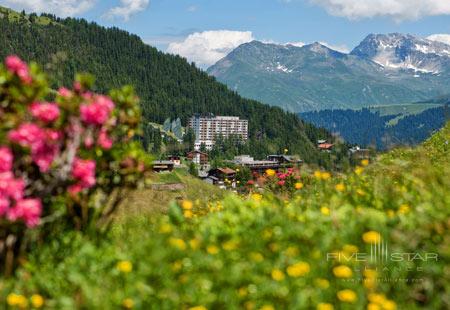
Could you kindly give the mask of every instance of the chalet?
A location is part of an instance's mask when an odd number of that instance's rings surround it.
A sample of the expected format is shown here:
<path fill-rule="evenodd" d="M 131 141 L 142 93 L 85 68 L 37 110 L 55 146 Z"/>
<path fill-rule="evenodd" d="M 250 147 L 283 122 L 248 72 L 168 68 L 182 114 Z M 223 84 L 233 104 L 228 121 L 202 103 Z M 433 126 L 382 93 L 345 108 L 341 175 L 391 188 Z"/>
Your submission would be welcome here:
<path fill-rule="evenodd" d="M 167 155 L 167 160 L 173 162 L 175 167 L 181 166 L 181 157 L 179 156 L 173 155 L 169 155 L 168 157 Z"/>
<path fill-rule="evenodd" d="M 207 182 L 218 186 L 224 188 L 230 187 L 235 188 L 236 186 L 236 171 L 232 169 L 228 168 L 218 168 L 214 169 L 211 169 L 208 174 L 208 177 L 204 180 Z"/>
<path fill-rule="evenodd" d="M 349 149 L 349 156 L 356 160 L 370 159 L 370 150 L 368 149 L 363 149 L 358 146 L 356 146 Z"/>
<path fill-rule="evenodd" d="M 208 164 L 208 154 L 202 152 L 197 150 L 195 150 L 190 152 L 186 154 L 187 159 L 195 163 L 196 164 L 203 166 Z"/>
<path fill-rule="evenodd" d="M 236 165 L 248 168 L 253 172 L 257 172 L 261 173 L 269 169 L 277 170 L 281 168 L 282 166 L 279 162 L 270 160 L 254 160 L 254 158 L 248 155 L 240 155 L 242 156 L 237 156 L 231 161 L 229 161 L 235 165 Z"/>
<path fill-rule="evenodd" d="M 174 162 L 170 161 L 158 160 L 157 161 L 153 161 L 153 163 L 152 167 L 153 171 L 158 172 L 169 171 L 173 171 L 175 165 Z"/>
<path fill-rule="evenodd" d="M 268 157 L 267 155 L 267 160 L 277 162 L 282 165 L 288 166 L 299 166 L 302 162 L 302 160 L 298 159 L 293 156 L 285 155 L 269 155 Z"/>

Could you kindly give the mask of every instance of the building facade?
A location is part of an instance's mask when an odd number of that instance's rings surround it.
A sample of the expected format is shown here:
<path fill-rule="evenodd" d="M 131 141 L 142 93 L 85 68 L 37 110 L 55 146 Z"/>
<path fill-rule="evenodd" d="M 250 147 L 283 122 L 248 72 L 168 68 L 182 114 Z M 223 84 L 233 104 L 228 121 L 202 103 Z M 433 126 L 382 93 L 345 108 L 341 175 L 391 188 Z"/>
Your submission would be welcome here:
<path fill-rule="evenodd" d="M 211 116 L 213 115 L 206 116 L 194 115 L 189 121 L 189 127 L 192 128 L 196 135 L 195 148 L 199 150 L 202 144 L 209 150 L 213 147 L 215 141 L 218 136 L 225 138 L 229 138 L 230 136 L 234 136 L 243 140 L 244 141 L 248 139 L 248 120 L 242 120 L 238 117 L 234 116 Z"/>

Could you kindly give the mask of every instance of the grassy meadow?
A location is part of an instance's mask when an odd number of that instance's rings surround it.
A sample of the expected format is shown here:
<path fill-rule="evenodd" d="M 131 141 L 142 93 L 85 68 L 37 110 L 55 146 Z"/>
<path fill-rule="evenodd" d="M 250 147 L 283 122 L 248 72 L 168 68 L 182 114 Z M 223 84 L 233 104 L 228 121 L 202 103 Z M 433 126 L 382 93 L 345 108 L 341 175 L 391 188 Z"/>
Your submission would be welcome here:
<path fill-rule="evenodd" d="M 82 309 L 311 309 L 450 309 L 450 165 L 450 123 L 442 130 L 416 149 L 398 149 L 383 155 L 371 164 L 364 162 L 354 170 L 342 175 L 335 175 L 322 171 L 302 174 L 301 183 L 294 195 L 253 192 L 244 197 L 223 193 L 179 172 L 157 177 L 171 181 L 180 179 L 187 187 L 180 191 L 161 193 L 145 188 L 132 194 L 129 203 L 123 205 L 119 217 L 106 237 L 97 239 L 73 232 L 64 234 L 50 243 L 38 244 L 24 260 L 14 278 L 0 280 L 0 307 L 11 308 Z M 389 256 L 367 258 L 374 247 L 388 250 Z"/>

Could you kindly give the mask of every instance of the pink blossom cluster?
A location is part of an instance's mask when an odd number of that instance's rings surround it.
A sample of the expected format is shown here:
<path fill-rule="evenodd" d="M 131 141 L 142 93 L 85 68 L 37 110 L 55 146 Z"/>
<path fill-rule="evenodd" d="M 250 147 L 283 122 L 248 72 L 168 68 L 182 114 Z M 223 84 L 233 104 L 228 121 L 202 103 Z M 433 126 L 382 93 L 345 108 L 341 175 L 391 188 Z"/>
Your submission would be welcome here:
<path fill-rule="evenodd" d="M 29 108 L 30 112 L 35 118 L 40 120 L 46 123 L 50 123 L 55 121 L 59 118 L 60 114 L 60 110 L 57 104 L 55 103 L 42 103 L 36 102 L 32 104 L 31 104 Z"/>
<path fill-rule="evenodd" d="M 84 189 L 88 189 L 92 187 L 96 184 L 95 169 L 96 171 L 96 162 L 93 160 L 84 160 L 79 158 L 75 158 L 72 167 L 72 176 L 77 182 L 77 183 L 69 187 L 69 193 L 73 195 L 77 194 Z"/>
<path fill-rule="evenodd" d="M 114 104 L 109 97 L 101 95 L 97 95 L 92 98 L 92 102 L 88 103 L 85 103 L 80 106 L 80 111 L 81 119 L 85 124 L 90 125 L 102 125 L 106 123 L 110 117 L 112 112 L 114 108 Z M 87 96 L 89 100 L 90 96 Z"/>
<path fill-rule="evenodd" d="M 32 78 L 29 71 L 28 65 L 24 62 L 17 56 L 13 55 L 6 57 L 5 63 L 7 70 L 14 74 L 15 74 L 21 79 L 23 83 L 28 84 L 32 83 Z"/>
<path fill-rule="evenodd" d="M 29 227 L 34 227 L 39 224 L 42 211 L 42 205 L 40 199 L 34 198 L 24 198 L 25 182 L 22 178 L 16 178 L 12 171 L 14 158 L 12 152 L 8 147 L 2 146 L 0 149 L 0 218 L 5 217 L 10 221 L 15 222 L 21 220 Z"/>
<path fill-rule="evenodd" d="M 60 141 L 64 134 L 56 130 L 47 128 L 42 128 L 33 123 L 23 123 L 18 128 L 10 131 L 8 135 L 9 140 L 22 146 L 30 148 L 33 162 L 39 167 L 41 172 L 48 172 L 54 160 L 59 153 L 60 149 Z"/>

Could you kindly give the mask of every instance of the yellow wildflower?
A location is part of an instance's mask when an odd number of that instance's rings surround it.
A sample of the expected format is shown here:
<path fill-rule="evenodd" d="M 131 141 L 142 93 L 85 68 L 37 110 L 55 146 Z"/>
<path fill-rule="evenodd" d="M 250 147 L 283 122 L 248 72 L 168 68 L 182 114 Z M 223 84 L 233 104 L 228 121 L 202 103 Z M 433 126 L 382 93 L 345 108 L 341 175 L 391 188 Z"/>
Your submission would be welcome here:
<path fill-rule="evenodd" d="M 169 244 L 172 246 L 181 250 L 185 250 L 186 248 L 186 244 L 184 240 L 179 238 L 170 238 L 169 240 Z"/>
<path fill-rule="evenodd" d="M 200 245 L 200 241 L 199 240 L 194 238 L 195 239 L 191 239 L 189 242 L 190 247 L 194 250 L 198 249 Z"/>
<path fill-rule="evenodd" d="M 357 296 L 355 292 L 351 290 L 347 289 L 339 291 L 338 290 L 337 296 L 339 300 L 343 302 L 352 303 L 356 301 L 357 300 Z"/>
<path fill-rule="evenodd" d="M 261 194 L 255 193 L 251 195 L 251 198 L 256 201 L 258 201 L 258 202 L 262 200 L 263 196 Z"/>
<path fill-rule="evenodd" d="M 302 189 L 304 186 L 304 184 L 300 182 L 296 182 L 298 183 L 295 183 L 295 189 L 298 190 Z"/>
<path fill-rule="evenodd" d="M 372 303 L 380 304 L 381 305 L 384 301 L 385 303 L 386 298 L 385 298 L 384 294 L 380 294 L 372 293 L 368 295 L 368 300 Z"/>
<path fill-rule="evenodd" d="M 255 308 L 255 302 L 251 301 L 246 301 L 248 302 L 245 302 L 244 306 L 246 310 L 251 310 Z"/>
<path fill-rule="evenodd" d="M 285 251 L 285 255 L 289 257 L 294 257 L 298 255 L 299 254 L 299 250 L 298 247 L 294 246 L 292 246 L 288 247 Z"/>
<path fill-rule="evenodd" d="M 322 178 L 322 172 L 319 170 L 315 171 L 314 174 L 315 178 L 320 179 Z"/>
<path fill-rule="evenodd" d="M 288 153 L 289 151 L 286 147 L 284 150 L 284 153 Z"/>
<path fill-rule="evenodd" d="M 321 175 L 322 180 L 326 180 L 325 181 L 331 178 L 331 174 L 328 172 L 323 172 Z"/>
<path fill-rule="evenodd" d="M 209 245 L 207 248 L 207 252 L 212 255 L 216 255 L 219 251 L 219 248 L 217 246 L 213 245 Z"/>
<path fill-rule="evenodd" d="M 128 298 L 127 298 L 123 300 L 122 305 L 125 309 L 132 309 L 134 306 L 134 301 L 132 299 Z"/>
<path fill-rule="evenodd" d="M 244 297 L 248 295 L 248 289 L 245 287 L 241 287 L 240 289 L 239 287 L 238 294 L 240 297 Z"/>
<path fill-rule="evenodd" d="M 361 161 L 361 165 L 364 166 L 368 166 L 369 164 L 369 160 L 368 159 L 364 159 Z"/>
<path fill-rule="evenodd" d="M 193 204 L 192 201 L 188 200 L 183 200 L 182 205 L 182 209 L 185 210 L 191 210 L 193 208 Z"/>
<path fill-rule="evenodd" d="M 330 213 L 330 209 L 327 207 L 321 207 L 321 213 L 324 215 L 329 215 Z"/>
<path fill-rule="evenodd" d="M 333 268 L 333 273 L 336 277 L 341 278 L 350 278 L 353 274 L 352 270 L 347 266 L 343 265 L 338 266 Z"/>
<path fill-rule="evenodd" d="M 328 303 L 319 303 L 317 306 L 317 310 L 333 310 L 334 308 L 334 306 L 332 304 Z"/>
<path fill-rule="evenodd" d="M 381 308 L 378 304 L 370 303 L 369 305 L 368 303 L 367 310 L 381 310 Z"/>
<path fill-rule="evenodd" d="M 197 306 L 189 308 L 189 310 L 207 310 L 207 308 L 203 306 Z"/>
<path fill-rule="evenodd" d="M 354 171 L 357 175 L 361 175 L 363 173 L 364 169 L 363 167 L 359 166 L 357 166 Z"/>
<path fill-rule="evenodd" d="M 363 234 L 362 238 L 365 243 L 375 243 L 377 244 L 381 242 L 381 236 L 379 232 L 374 231 L 370 231 Z"/>
<path fill-rule="evenodd" d="M 378 277 L 378 272 L 372 269 L 366 269 L 365 271 L 364 269 L 364 273 L 363 271 L 365 277 L 368 278 L 373 279 Z"/>
<path fill-rule="evenodd" d="M 299 277 L 309 273 L 310 269 L 310 265 L 308 263 L 304 262 L 299 262 L 297 263 L 292 265 L 287 268 L 287 274 L 291 277 Z"/>
<path fill-rule="evenodd" d="M 344 184 L 342 183 L 340 183 L 336 185 L 335 188 L 336 190 L 340 192 L 344 192 L 346 188 Z"/>
<path fill-rule="evenodd" d="M 402 204 L 400 207 L 398 212 L 401 214 L 405 214 L 409 213 L 410 209 L 410 206 L 406 204 Z"/>
<path fill-rule="evenodd" d="M 231 251 L 237 249 L 239 245 L 239 242 L 235 240 L 231 240 L 227 241 L 222 244 L 222 248 L 227 251 Z"/>
<path fill-rule="evenodd" d="M 132 270 L 133 266 L 131 262 L 127 260 L 123 261 L 119 261 L 116 265 L 116 268 L 121 272 L 126 273 L 130 273 Z"/>
<path fill-rule="evenodd" d="M 159 232 L 162 233 L 166 234 L 172 232 L 172 226 L 170 224 L 166 223 L 165 223 L 161 225 L 159 229 Z"/>
<path fill-rule="evenodd" d="M 384 310 L 396 310 L 397 308 L 397 306 L 395 302 L 391 300 L 385 300 L 381 305 Z"/>
<path fill-rule="evenodd" d="M 275 310 L 275 308 L 271 305 L 265 305 L 261 307 L 260 310 Z"/>
<path fill-rule="evenodd" d="M 316 286 L 320 288 L 325 289 L 329 288 L 330 284 L 328 280 L 326 279 L 321 278 L 317 278 L 315 281 Z"/>
<path fill-rule="evenodd" d="M 348 244 L 343 246 L 343 251 L 349 254 L 357 253 L 359 250 L 357 246 Z"/>
<path fill-rule="evenodd" d="M 177 260 L 179 261 L 177 261 L 172 264 L 172 270 L 176 272 L 180 270 L 181 270 L 182 266 L 183 266 L 181 261 Z"/>
<path fill-rule="evenodd" d="M 276 281 L 282 281 L 285 277 L 284 273 L 279 269 L 273 269 L 271 273 L 272 278 Z"/>
<path fill-rule="evenodd" d="M 266 171 L 266 175 L 270 177 L 274 176 L 276 173 L 276 171 L 272 169 L 267 169 Z"/>
<path fill-rule="evenodd" d="M 12 293 L 8 295 L 6 300 L 8 305 L 13 307 L 16 306 L 22 308 L 26 308 L 28 304 L 28 302 L 26 298 L 22 295 Z"/>
<path fill-rule="evenodd" d="M 194 214 L 193 213 L 191 210 L 187 210 L 183 212 L 184 217 L 189 219 L 193 217 Z"/>
<path fill-rule="evenodd" d="M 251 252 L 249 255 L 250 259 L 255 262 L 262 262 L 264 259 L 263 255 L 261 253 L 255 252 Z"/>
<path fill-rule="evenodd" d="M 395 212 L 393 210 L 389 210 L 388 209 L 387 214 L 389 218 L 393 218 L 395 216 Z"/>
<path fill-rule="evenodd" d="M 31 296 L 31 303 L 34 308 L 41 308 L 44 304 L 44 299 L 41 295 L 37 294 L 35 294 Z"/>

